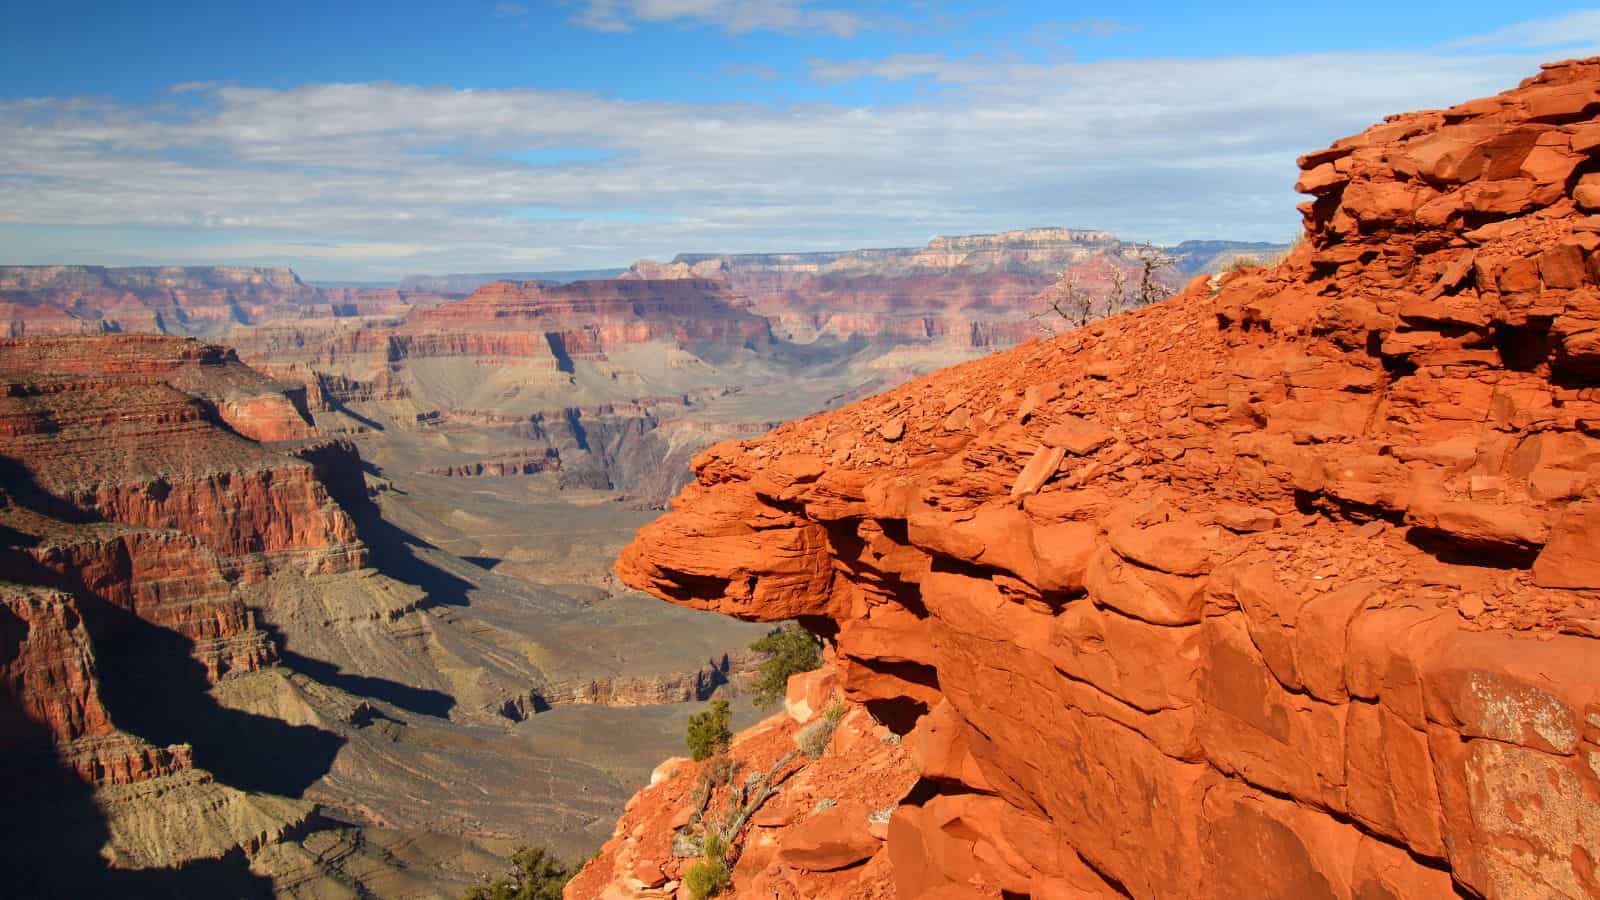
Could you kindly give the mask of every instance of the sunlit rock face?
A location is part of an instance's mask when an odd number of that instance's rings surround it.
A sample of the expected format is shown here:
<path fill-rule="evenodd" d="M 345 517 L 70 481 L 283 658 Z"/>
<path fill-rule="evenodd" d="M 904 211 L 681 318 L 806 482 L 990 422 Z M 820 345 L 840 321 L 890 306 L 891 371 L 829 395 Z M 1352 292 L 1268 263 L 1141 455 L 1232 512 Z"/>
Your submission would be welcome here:
<path fill-rule="evenodd" d="M 863 885 L 882 873 L 896 896 L 1379 897 L 1576 897 L 1600 894 L 1600 665 L 1600 215 L 1600 59 L 1555 64 L 1503 95 L 1393 118 L 1301 159 L 1306 241 L 1279 266 L 1195 280 L 1173 300 L 916 380 L 888 393 L 704 452 L 672 512 L 643 529 L 616 566 L 621 579 L 671 602 L 761 621 L 797 618 L 832 642 L 838 691 L 902 737 L 921 780 L 899 798 L 875 844 L 846 847 L 855 827 L 814 808 L 744 836 L 745 853 L 802 830 L 788 863 L 736 868 L 736 889 L 754 897 L 824 835 Z M 664 883 L 637 835 L 631 875 L 606 868 L 609 896 L 649 896 Z"/>

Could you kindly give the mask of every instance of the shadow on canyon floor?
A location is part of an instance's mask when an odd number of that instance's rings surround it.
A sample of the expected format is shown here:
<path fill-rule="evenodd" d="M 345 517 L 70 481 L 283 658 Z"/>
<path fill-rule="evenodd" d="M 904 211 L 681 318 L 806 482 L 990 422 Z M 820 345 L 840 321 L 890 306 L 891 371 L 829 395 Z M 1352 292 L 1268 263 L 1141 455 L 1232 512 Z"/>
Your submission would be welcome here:
<path fill-rule="evenodd" d="M 0 749 L 7 761 L 0 769 L 0 791 L 6 799 L 4 816 L 0 816 L 0 896 L 19 897 L 95 896 L 137 898 L 267 898 L 273 896 L 271 882 L 250 872 L 244 853 L 237 851 L 223 858 L 170 869 L 126 870 L 109 868 L 99 852 L 110 835 L 105 818 L 94 802 L 92 788 L 72 775 L 56 756 L 49 731 L 29 718 L 9 692 L 0 692 Z M 19 649 L 28 626 L 0 607 L 0 667 Z"/>
<path fill-rule="evenodd" d="M 211 695 L 204 667 L 191 657 L 192 645 L 186 638 L 101 601 L 81 599 L 86 623 L 95 637 L 102 696 L 117 725 L 158 745 L 191 743 L 195 766 L 211 771 L 220 782 L 239 789 L 296 797 L 330 769 L 335 756 L 346 741 L 338 734 L 310 725 L 291 725 L 279 719 L 222 707 Z"/>
<path fill-rule="evenodd" d="M 266 792 L 295 797 L 329 769 L 345 738 L 315 726 L 294 726 L 277 719 L 222 707 L 210 694 L 211 683 L 204 666 L 193 657 L 194 642 L 179 633 L 146 620 L 98 596 L 80 570 L 55 571 L 39 563 L 16 543 L 0 544 L 0 562 L 8 580 L 58 589 L 73 596 L 92 644 L 101 696 L 116 726 L 160 746 L 183 743 L 192 744 L 194 765 L 212 772 L 219 782 L 244 790 Z M 95 521 L 89 513 L 68 508 L 41 488 L 21 466 L 9 465 L 4 469 L 6 493 L 21 506 L 66 521 Z"/>
<path fill-rule="evenodd" d="M 354 521 L 361 539 L 368 545 L 372 566 L 385 575 L 396 580 L 422 589 L 427 595 L 422 606 L 469 606 L 468 591 L 476 587 L 472 583 L 443 569 L 418 555 L 418 550 L 439 550 L 435 545 L 385 519 L 379 507 L 367 497 L 357 499 L 341 498 L 341 503 Z"/>
<path fill-rule="evenodd" d="M 388 679 L 344 672 L 338 665 L 299 654 L 289 649 L 288 641 L 277 627 L 264 623 L 258 623 L 279 650 L 279 658 L 288 669 L 306 675 L 320 683 L 337 688 L 357 697 L 374 699 L 415 714 L 446 718 L 455 704 L 455 699 L 450 695 L 437 690 L 415 687 Z"/>

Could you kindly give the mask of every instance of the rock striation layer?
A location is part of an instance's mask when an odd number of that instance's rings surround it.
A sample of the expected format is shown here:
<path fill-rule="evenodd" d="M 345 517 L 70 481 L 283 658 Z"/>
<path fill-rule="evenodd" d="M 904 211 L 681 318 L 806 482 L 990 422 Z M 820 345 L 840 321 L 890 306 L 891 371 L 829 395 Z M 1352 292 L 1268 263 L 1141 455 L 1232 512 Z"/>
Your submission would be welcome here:
<path fill-rule="evenodd" d="M 178 338 L 106 336 L 0 340 L 0 555 L 8 584 L 0 602 L 15 625 L 4 644 L 7 687 L 24 719 L 42 726 L 70 769 L 91 784 L 122 784 L 170 774 L 190 767 L 183 747 L 157 748 L 117 730 L 100 699 L 95 647 L 139 645 L 157 656 L 168 652 L 154 635 L 172 635 L 208 683 L 257 670 L 277 660 L 277 649 L 232 589 L 234 580 L 258 580 L 280 570 L 308 573 L 349 571 L 365 563 L 366 550 L 347 515 L 329 493 L 326 456 L 352 452 L 347 445 L 317 440 L 302 411 L 304 398 L 240 365 L 230 351 Z M 292 453 L 267 449 L 255 437 L 295 439 Z"/>
<path fill-rule="evenodd" d="M 923 247 L 820 252 L 716 255 L 683 254 L 664 264 L 642 259 L 630 269 L 628 278 L 722 279 L 772 322 L 777 334 L 801 342 L 858 336 L 880 346 L 925 343 L 996 350 L 1040 335 L 1038 295 L 1065 270 L 1073 270 L 1082 289 L 1098 296 L 1108 293 L 1114 276 L 1137 283 L 1139 266 L 1133 255 L 1136 246 L 1099 229 L 1033 228 L 990 234 L 936 237 Z M 1277 245 L 1198 240 L 1170 248 L 1177 265 L 1161 277 L 1180 281 L 1185 273 L 1217 271 L 1238 255 L 1265 258 L 1285 249 Z"/>
<path fill-rule="evenodd" d="M 350 571 L 365 564 L 365 551 L 347 514 L 333 499 L 313 464 L 261 441 L 305 441 L 317 436 L 305 413 L 303 390 L 274 383 L 239 363 L 230 350 L 185 339 L 150 335 L 0 340 L 0 456 L 8 458 L 8 487 L 112 523 L 182 531 L 219 556 L 225 566 L 255 579 L 283 565 L 305 573 Z"/>
<path fill-rule="evenodd" d="M 835 645 L 841 690 L 905 738 L 921 777 L 888 818 L 883 849 L 862 866 L 888 864 L 898 897 L 1586 897 L 1600 889 L 1600 253 L 1600 75 L 1600 58 L 1551 65 L 1510 92 L 1444 109 L 1400 115 L 1300 159 L 1306 239 L 1279 267 L 1197 279 L 1176 299 L 912 382 L 896 391 L 703 453 L 671 513 L 642 530 L 616 566 L 623 581 L 679 604 L 761 621 L 797 618 Z M 737 874 L 737 893 L 756 897 L 750 873 Z"/>
<path fill-rule="evenodd" d="M 57 265 L 53 266 L 0 266 L 0 336 L 12 337 L 109 332 L 145 332 L 183 334 L 213 334 L 226 327 L 278 320 L 296 320 L 402 314 L 414 306 L 451 300 L 451 294 L 382 288 L 318 287 L 306 284 L 287 268 L 210 266 L 198 267 L 117 267 Z"/>

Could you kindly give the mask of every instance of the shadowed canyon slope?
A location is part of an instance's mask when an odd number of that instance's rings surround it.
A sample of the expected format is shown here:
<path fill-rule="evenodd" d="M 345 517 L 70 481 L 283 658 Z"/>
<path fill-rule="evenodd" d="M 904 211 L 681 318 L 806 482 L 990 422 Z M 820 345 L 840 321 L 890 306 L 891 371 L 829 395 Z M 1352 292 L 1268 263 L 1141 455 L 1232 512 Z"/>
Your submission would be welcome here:
<path fill-rule="evenodd" d="M 9 754 L 3 870 L 41 893 L 113 892 L 119 895 L 451 894 L 497 867 L 515 841 L 538 841 L 574 855 L 589 848 L 653 758 L 678 743 L 684 706 L 621 711 L 613 707 L 696 702 L 749 669 L 749 658 L 729 655 L 761 630 L 583 585 L 557 590 L 488 572 L 399 526 L 352 443 L 319 435 L 300 386 L 274 382 L 240 363 L 232 351 L 182 338 L 148 335 L 0 339 L 0 742 Z M 626 745 L 604 738 L 626 729 Z"/>
<path fill-rule="evenodd" d="M 643 529 L 617 565 L 624 581 L 677 604 L 759 621 L 797 618 L 832 641 L 842 694 L 903 737 L 919 780 L 891 810 L 795 808 L 754 823 L 741 837 L 734 893 L 754 897 L 1596 897 L 1600 887 L 1600 338 L 1600 79 L 1600 59 L 1554 64 L 1510 92 L 1444 109 L 1400 115 L 1300 159 L 1306 239 L 1280 266 L 1194 280 L 1176 299 L 913 381 L 888 393 L 705 452 L 672 512 Z M 682 824 L 682 780 L 644 791 L 575 896 L 667 897 L 684 870 L 648 831 Z M 896 769 L 888 736 L 838 752 Z"/>

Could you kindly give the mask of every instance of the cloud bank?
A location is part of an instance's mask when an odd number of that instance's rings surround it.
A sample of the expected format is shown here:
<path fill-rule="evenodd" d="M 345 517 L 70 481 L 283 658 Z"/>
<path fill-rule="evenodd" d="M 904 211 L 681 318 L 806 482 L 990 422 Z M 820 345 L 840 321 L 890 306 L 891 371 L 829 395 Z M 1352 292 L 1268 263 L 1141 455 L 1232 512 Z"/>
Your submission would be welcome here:
<path fill-rule="evenodd" d="M 1541 56 L 1523 49 L 1492 51 L 1476 49 L 1048 64 L 929 56 L 813 62 L 813 77 L 834 85 L 875 78 L 913 80 L 929 88 L 920 100 L 872 105 L 834 103 L 794 106 L 641 102 L 567 91 L 459 89 L 380 83 L 310 85 L 282 90 L 205 84 L 182 85 L 157 104 L 133 105 L 86 98 L 0 101 L 0 244 L 10 262 L 295 261 L 316 278 L 391 278 L 409 272 L 602 266 L 681 251 L 830 248 L 920 242 L 935 234 L 1051 224 L 1106 228 L 1128 237 L 1166 241 L 1203 237 L 1285 240 L 1296 230 L 1293 158 L 1395 111 L 1441 105 L 1507 88 L 1535 71 Z M 637 0 L 626 5 L 630 17 L 726 5 L 717 0 Z M 1530 25 L 1502 44 L 1534 40 Z M 806 11 L 797 3 L 771 3 L 762 8 Z"/>

